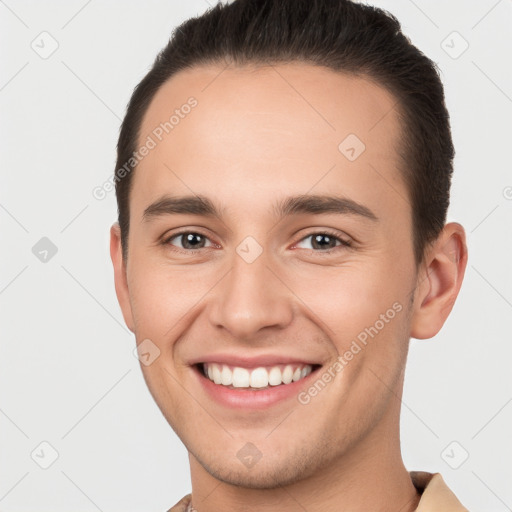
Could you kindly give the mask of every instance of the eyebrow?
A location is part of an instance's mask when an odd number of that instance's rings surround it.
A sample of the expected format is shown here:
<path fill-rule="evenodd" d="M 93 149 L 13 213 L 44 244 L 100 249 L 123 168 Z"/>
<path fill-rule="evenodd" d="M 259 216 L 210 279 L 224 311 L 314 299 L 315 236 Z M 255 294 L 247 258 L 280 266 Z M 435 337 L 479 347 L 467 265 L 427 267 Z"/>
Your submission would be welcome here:
<path fill-rule="evenodd" d="M 307 214 L 319 215 L 328 213 L 355 215 L 377 222 L 378 218 L 368 207 L 348 198 L 329 195 L 311 195 L 307 194 L 288 197 L 276 201 L 272 206 L 272 210 L 275 216 L 280 219 L 290 215 Z M 146 222 L 154 218 L 175 214 L 186 214 L 222 218 L 224 209 L 218 206 L 207 197 L 200 195 L 192 195 L 188 196 L 164 196 L 147 207 L 144 211 L 141 221 Z"/>

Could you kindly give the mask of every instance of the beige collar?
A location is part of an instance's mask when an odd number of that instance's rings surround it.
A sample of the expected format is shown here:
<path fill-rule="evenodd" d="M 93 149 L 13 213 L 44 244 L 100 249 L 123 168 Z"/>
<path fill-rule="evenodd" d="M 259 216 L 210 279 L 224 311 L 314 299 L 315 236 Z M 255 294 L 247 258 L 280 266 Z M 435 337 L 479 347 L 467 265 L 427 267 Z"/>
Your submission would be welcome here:
<path fill-rule="evenodd" d="M 469 512 L 459 501 L 445 483 L 440 473 L 431 473 L 419 471 L 411 471 L 410 475 L 413 483 L 422 496 L 415 512 Z"/>

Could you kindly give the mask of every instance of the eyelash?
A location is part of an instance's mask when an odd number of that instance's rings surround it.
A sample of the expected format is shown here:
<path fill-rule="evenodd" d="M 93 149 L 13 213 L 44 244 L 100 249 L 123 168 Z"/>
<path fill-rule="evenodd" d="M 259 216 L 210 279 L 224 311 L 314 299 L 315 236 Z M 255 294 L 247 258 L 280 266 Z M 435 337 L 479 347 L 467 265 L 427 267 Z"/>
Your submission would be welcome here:
<path fill-rule="evenodd" d="M 311 249 L 311 252 L 320 254 L 329 255 L 341 248 L 347 249 L 352 247 L 352 243 L 350 241 L 343 239 L 336 233 L 326 229 L 326 230 L 312 232 L 298 240 L 294 245 L 299 243 L 311 237 L 318 235 L 323 235 L 328 236 L 340 242 L 340 245 L 330 249 L 318 250 Z M 189 254 L 195 254 L 206 248 L 194 249 L 184 249 L 171 245 L 170 241 L 183 235 L 190 234 L 195 234 L 209 240 L 207 236 L 198 231 L 187 231 L 181 231 L 163 239 L 162 245 L 173 248 L 171 250 L 182 253 Z"/>

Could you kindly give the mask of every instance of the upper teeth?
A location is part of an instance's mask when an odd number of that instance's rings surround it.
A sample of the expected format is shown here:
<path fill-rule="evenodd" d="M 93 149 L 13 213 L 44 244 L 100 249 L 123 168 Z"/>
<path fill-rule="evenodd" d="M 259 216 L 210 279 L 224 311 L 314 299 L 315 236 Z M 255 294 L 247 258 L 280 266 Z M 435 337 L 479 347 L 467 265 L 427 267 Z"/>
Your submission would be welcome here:
<path fill-rule="evenodd" d="M 231 367 L 225 364 L 209 363 L 203 363 L 203 370 L 205 375 L 216 384 L 227 386 L 232 386 L 238 388 L 263 388 L 269 385 L 274 386 L 282 384 L 288 384 L 299 380 L 310 374 L 312 370 L 312 366 L 308 364 L 304 365 L 282 365 L 270 367 L 259 367 L 251 370 L 240 367 Z"/>

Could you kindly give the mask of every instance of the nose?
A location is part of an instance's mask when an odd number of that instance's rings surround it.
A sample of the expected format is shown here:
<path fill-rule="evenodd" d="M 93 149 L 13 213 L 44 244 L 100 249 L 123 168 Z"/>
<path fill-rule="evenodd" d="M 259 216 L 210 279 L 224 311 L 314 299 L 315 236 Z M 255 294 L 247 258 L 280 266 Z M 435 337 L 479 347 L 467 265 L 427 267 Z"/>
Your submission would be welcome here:
<path fill-rule="evenodd" d="M 239 341 L 253 341 L 266 328 L 282 329 L 288 326 L 293 320 L 293 294 L 286 286 L 280 278 L 277 271 L 269 267 L 269 263 L 264 253 L 251 263 L 247 262 L 235 253 L 231 270 L 221 281 L 216 288 L 215 300 L 210 305 L 210 321 L 215 328 L 223 328 Z"/>

